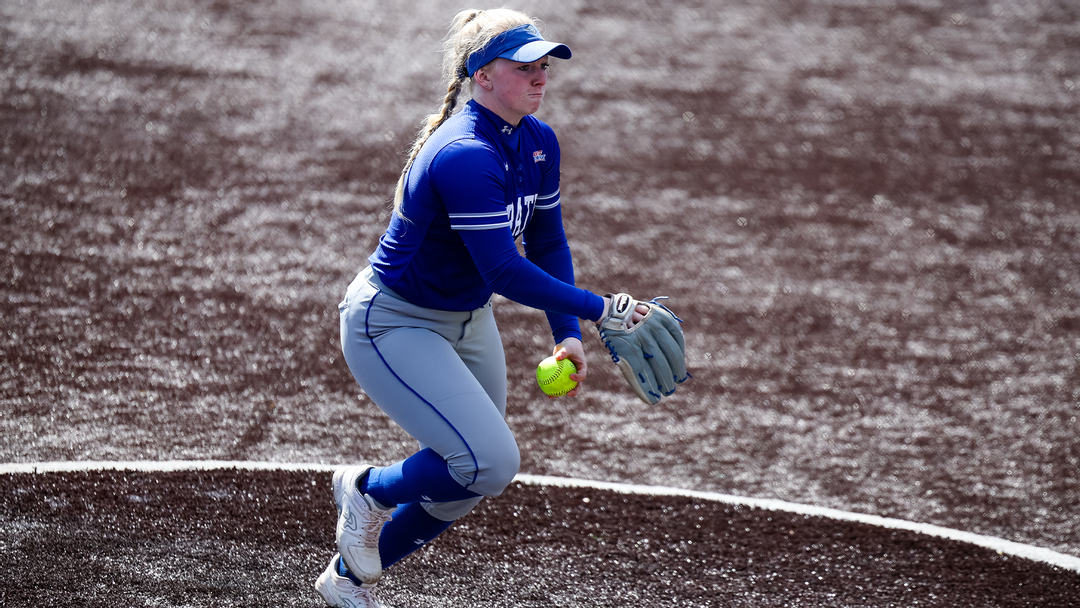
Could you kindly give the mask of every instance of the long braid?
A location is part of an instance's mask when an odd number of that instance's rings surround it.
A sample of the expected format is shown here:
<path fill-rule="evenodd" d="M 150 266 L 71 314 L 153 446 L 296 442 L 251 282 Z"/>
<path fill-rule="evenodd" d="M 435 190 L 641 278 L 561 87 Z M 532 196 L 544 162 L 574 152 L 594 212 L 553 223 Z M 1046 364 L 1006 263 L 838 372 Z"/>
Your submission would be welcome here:
<path fill-rule="evenodd" d="M 463 87 L 464 78 L 456 78 L 449 85 L 440 111 L 425 118 L 423 125 L 413 143 L 407 160 L 400 175 L 395 192 L 394 203 L 394 210 L 401 214 L 401 207 L 403 200 L 405 181 L 408 172 L 424 144 L 433 132 L 451 116 L 457 104 L 458 98 Z"/>

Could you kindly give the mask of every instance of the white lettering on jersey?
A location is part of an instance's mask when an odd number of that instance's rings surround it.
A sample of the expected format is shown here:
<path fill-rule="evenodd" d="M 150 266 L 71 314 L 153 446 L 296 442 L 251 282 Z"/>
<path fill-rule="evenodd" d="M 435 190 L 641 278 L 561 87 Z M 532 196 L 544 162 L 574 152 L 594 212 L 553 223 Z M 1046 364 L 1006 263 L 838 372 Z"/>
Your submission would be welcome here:
<path fill-rule="evenodd" d="M 530 195 L 523 198 L 518 198 L 517 202 L 507 206 L 507 213 L 514 238 L 518 238 L 523 232 L 534 213 L 537 195 Z"/>

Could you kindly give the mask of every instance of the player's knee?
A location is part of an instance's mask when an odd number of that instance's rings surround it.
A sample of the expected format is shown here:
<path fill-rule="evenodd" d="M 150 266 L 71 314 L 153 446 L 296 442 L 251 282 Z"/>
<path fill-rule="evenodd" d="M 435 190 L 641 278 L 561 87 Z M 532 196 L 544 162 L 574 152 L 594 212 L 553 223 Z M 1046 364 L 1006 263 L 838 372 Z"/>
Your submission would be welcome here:
<path fill-rule="evenodd" d="M 513 482 L 520 468 L 520 453 L 515 445 L 512 453 L 504 453 L 498 462 L 493 465 L 485 476 L 489 481 L 489 486 L 498 488 L 499 493 Z"/>
<path fill-rule="evenodd" d="M 504 445 L 495 453 L 490 453 L 481 461 L 477 476 L 477 480 L 470 489 L 480 494 L 488 496 L 498 496 L 513 480 L 520 469 L 520 452 L 515 442 L 511 441 L 509 445 Z"/>

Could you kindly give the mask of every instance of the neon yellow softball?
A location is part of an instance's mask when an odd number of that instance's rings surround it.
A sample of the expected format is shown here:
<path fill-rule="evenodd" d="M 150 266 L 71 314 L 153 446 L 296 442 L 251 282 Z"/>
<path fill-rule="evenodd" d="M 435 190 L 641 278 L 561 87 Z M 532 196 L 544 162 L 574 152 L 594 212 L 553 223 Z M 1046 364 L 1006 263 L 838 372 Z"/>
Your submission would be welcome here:
<path fill-rule="evenodd" d="M 540 362 L 536 372 L 537 383 L 546 395 L 556 397 L 564 395 L 572 390 L 577 386 L 577 382 L 570 379 L 570 375 L 576 373 L 576 367 L 568 358 L 558 362 L 555 357 L 551 356 Z"/>

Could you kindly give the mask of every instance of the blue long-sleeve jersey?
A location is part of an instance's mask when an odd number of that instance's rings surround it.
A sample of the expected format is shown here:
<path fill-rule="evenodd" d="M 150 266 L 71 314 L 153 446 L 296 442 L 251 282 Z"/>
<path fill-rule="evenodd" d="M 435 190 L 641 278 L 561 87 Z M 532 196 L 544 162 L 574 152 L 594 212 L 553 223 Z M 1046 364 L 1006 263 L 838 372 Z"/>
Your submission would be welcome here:
<path fill-rule="evenodd" d="M 559 189 L 560 155 L 557 139 L 549 126 L 532 116 L 525 116 L 517 128 L 472 100 L 430 135 L 407 174 L 401 213 L 395 212 L 369 261 L 382 283 L 415 305 L 442 310 L 464 311 L 482 307 L 494 293 L 546 312 L 556 342 L 581 336 L 577 318 L 598 320 L 604 310 L 602 297 L 574 286 L 573 262 L 562 224 Z M 515 242 L 521 236 L 526 257 L 520 255 Z"/>

